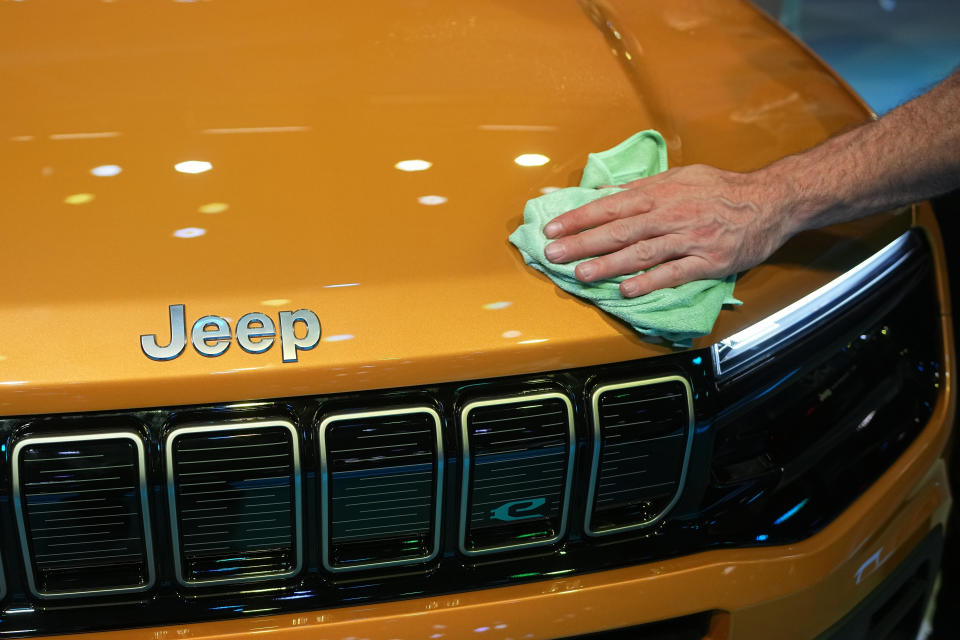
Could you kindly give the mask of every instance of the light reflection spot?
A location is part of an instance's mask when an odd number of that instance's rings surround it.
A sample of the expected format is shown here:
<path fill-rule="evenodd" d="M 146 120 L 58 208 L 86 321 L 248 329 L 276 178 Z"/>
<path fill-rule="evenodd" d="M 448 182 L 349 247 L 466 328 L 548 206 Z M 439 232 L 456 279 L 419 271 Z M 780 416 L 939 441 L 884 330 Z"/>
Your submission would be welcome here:
<path fill-rule="evenodd" d="M 118 165 L 112 164 L 102 165 L 91 168 L 90 173 L 98 177 L 109 177 L 118 175 L 122 172 L 122 168 Z"/>
<path fill-rule="evenodd" d="M 353 339 L 355 335 L 349 334 L 337 334 L 324 337 L 323 340 L 327 342 L 337 342 L 349 340 Z"/>
<path fill-rule="evenodd" d="M 206 231 L 205 229 L 196 227 L 187 227 L 174 231 L 173 236 L 180 238 L 192 238 L 199 237 L 205 235 Z"/>
<path fill-rule="evenodd" d="M 95 196 L 91 193 L 75 193 L 67 196 L 63 201 L 67 204 L 74 205 L 79 205 L 88 203 L 94 200 Z"/>
<path fill-rule="evenodd" d="M 502 337 L 509 339 L 516 338 L 522 335 L 522 332 L 518 330 L 509 330 L 502 333 Z"/>
<path fill-rule="evenodd" d="M 561 187 L 551 186 L 548 186 L 541 188 L 540 191 L 543 194 L 548 194 L 553 192 L 558 191 L 562 188 Z"/>
<path fill-rule="evenodd" d="M 432 206 L 446 203 L 448 199 L 446 197 L 438 195 L 426 195 L 418 198 L 418 202 L 424 205 Z"/>
<path fill-rule="evenodd" d="M 512 301 L 496 301 L 498 302 L 493 302 L 483 305 L 483 308 L 487 310 L 497 310 L 506 308 L 512 305 Z"/>
<path fill-rule="evenodd" d="M 526 167 L 531 167 L 542 166 L 546 164 L 550 161 L 550 158 L 542 154 L 533 153 L 531 154 L 521 154 L 514 159 L 514 162 L 518 165 Z"/>
<path fill-rule="evenodd" d="M 411 159 L 409 160 L 403 160 L 398 162 L 394 165 L 396 169 L 407 172 L 411 172 L 424 171 L 428 169 L 432 166 L 432 163 L 428 161 L 420 159 Z"/>
<path fill-rule="evenodd" d="M 230 206 L 226 203 L 220 202 L 212 202 L 201 205 L 198 209 L 198 213 L 209 214 L 218 214 L 228 210 Z"/>
<path fill-rule="evenodd" d="M 529 344 L 540 343 L 548 341 L 548 339 L 531 339 L 529 340 L 519 341 L 518 344 Z"/>
<path fill-rule="evenodd" d="M 290 299 L 269 299 L 261 302 L 261 304 L 268 306 L 279 306 L 290 303 Z"/>
<path fill-rule="evenodd" d="M 189 174 L 197 174 L 206 172 L 212 169 L 212 163 L 207 161 L 193 160 L 189 160 L 176 163 L 174 167 L 177 172 Z"/>

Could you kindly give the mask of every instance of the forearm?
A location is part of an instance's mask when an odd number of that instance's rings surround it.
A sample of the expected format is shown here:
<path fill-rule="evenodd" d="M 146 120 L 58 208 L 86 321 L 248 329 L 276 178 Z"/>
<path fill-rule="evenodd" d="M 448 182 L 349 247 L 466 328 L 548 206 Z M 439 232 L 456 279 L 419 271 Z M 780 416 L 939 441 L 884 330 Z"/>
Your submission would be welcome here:
<path fill-rule="evenodd" d="M 759 171 L 757 177 L 777 191 L 771 196 L 780 205 L 787 237 L 803 230 L 852 219 L 926 198 L 960 187 L 960 70 L 928 93 L 896 109 L 880 119 L 835 137 L 808 151 L 782 159 Z"/>

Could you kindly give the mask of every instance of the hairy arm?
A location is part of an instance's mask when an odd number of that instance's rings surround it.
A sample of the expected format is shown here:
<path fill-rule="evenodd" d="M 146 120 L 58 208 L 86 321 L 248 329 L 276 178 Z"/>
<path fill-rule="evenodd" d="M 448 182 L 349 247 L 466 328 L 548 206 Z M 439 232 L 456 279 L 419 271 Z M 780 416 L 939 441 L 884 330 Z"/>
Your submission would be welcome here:
<path fill-rule="evenodd" d="M 857 218 L 960 188 L 960 69 L 927 93 L 901 106 L 879 119 L 830 139 L 807 151 L 784 158 L 752 173 L 729 172 L 703 165 L 681 167 L 624 185 L 626 190 L 560 215 L 543 229 L 547 237 L 556 239 L 546 247 L 546 257 L 557 264 L 599 255 L 577 266 L 577 278 L 589 282 L 660 266 L 621 283 L 622 295 L 632 297 L 699 279 L 723 277 L 759 264 L 797 232 Z"/>

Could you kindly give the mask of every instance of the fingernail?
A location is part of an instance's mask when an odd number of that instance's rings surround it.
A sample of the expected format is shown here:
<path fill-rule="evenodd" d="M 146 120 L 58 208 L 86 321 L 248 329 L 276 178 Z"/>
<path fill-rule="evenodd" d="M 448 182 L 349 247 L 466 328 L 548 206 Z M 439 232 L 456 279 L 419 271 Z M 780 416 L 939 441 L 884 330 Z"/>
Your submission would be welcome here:
<path fill-rule="evenodd" d="M 629 282 L 623 282 L 620 286 L 621 293 L 626 297 L 632 297 L 636 295 L 639 291 L 639 287 L 635 283 Z"/>
<path fill-rule="evenodd" d="M 557 235 L 561 232 L 561 225 L 556 222 L 552 222 L 547 224 L 544 228 L 544 234 L 548 237 L 553 237 Z"/>
<path fill-rule="evenodd" d="M 556 242 L 548 245 L 545 249 L 545 254 L 548 260 L 554 261 L 562 258 L 565 253 L 562 243 Z"/>
<path fill-rule="evenodd" d="M 580 279 L 585 280 L 590 278 L 595 272 L 595 267 L 588 263 L 578 265 L 577 270 L 579 274 Z"/>

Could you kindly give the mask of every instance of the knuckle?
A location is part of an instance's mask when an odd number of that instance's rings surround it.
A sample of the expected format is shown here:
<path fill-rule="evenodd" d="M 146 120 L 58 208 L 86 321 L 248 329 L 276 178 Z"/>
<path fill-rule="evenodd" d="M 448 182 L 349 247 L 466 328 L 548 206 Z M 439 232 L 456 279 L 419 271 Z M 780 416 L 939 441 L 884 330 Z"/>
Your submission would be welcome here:
<path fill-rule="evenodd" d="M 622 219 L 617 219 L 607 224 L 607 231 L 611 240 L 620 245 L 625 245 L 630 242 L 632 235 L 629 223 Z"/>
<path fill-rule="evenodd" d="M 605 222 L 615 221 L 623 217 L 623 212 L 624 202 L 622 198 L 617 198 L 609 197 L 599 201 L 604 205 L 600 211 L 599 222 Z"/>
<path fill-rule="evenodd" d="M 649 263 L 653 258 L 653 252 L 650 247 L 645 243 L 639 242 L 632 245 L 630 250 L 632 259 L 639 263 Z"/>

